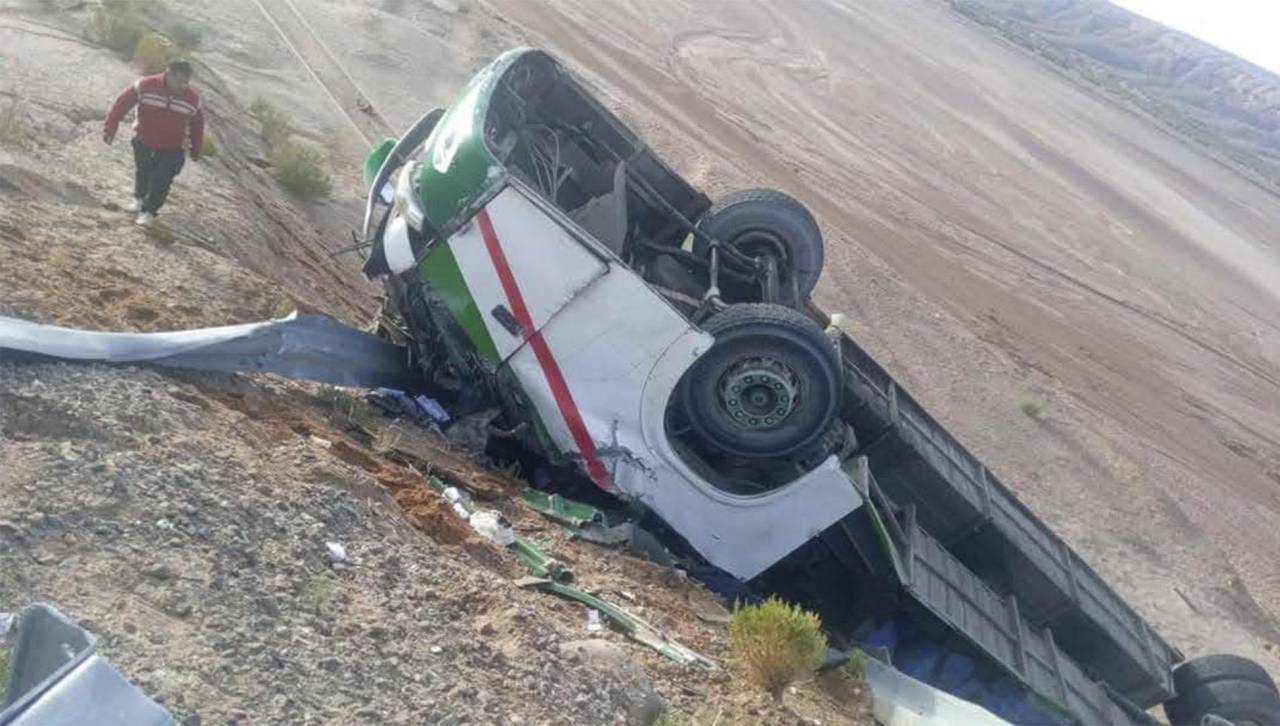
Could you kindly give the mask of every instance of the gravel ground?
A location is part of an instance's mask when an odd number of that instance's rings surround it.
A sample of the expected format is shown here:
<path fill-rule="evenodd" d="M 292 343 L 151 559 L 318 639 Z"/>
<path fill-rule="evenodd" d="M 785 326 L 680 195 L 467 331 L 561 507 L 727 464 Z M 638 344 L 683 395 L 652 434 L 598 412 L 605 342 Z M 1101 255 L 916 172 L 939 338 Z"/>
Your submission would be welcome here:
<path fill-rule="evenodd" d="M 510 555 L 465 532 L 465 524 L 423 516 L 425 502 L 443 503 L 414 472 L 375 454 L 330 418 L 332 391 L 276 381 L 65 364 L 0 365 L 0 612 L 36 601 L 50 602 L 100 636 L 100 651 L 185 723 L 648 724 L 668 705 L 676 713 L 726 717 L 735 723 L 865 723 L 865 696 L 838 679 L 805 684 L 782 707 L 745 688 L 724 669 L 711 673 L 678 666 L 614 633 L 590 635 L 582 607 L 517 588 L 519 572 Z M 557 530 L 514 502 L 498 501 L 522 530 L 574 564 L 581 585 L 615 600 L 628 591 L 632 609 L 723 663 L 728 650 L 724 628 L 693 616 L 712 596 L 673 571 L 582 543 L 567 544 Z M 341 544 L 349 560 L 334 562 L 327 544 Z M 585 655 L 573 644 L 595 636 Z"/>
<path fill-rule="evenodd" d="M 258 424 L 201 396 L 193 386 L 146 370 L 40 365 L 0 368 L 0 490 L 1 608 L 47 599 L 102 637 L 101 650 L 187 724 L 253 722 L 437 723 L 451 717 L 462 723 L 621 723 L 627 710 L 625 685 L 616 677 L 559 655 L 558 643 L 574 636 L 541 619 L 540 607 L 511 614 L 522 627 L 511 657 L 478 635 L 487 602 L 518 594 L 509 579 L 439 546 L 401 522 L 386 494 L 307 439 Z M 326 555 L 326 542 L 342 543 L 352 563 L 331 563 Z"/>

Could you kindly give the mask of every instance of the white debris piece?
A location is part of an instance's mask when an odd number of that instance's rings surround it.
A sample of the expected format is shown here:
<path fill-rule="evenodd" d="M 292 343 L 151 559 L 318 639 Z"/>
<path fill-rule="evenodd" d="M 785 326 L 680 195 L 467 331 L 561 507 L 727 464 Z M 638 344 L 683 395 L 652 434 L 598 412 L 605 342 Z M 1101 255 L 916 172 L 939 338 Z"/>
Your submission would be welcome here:
<path fill-rule="evenodd" d="M 600 632 L 603 628 L 601 620 L 601 616 L 599 611 L 595 609 L 588 610 L 588 618 L 587 631 L 590 633 Z"/>
<path fill-rule="evenodd" d="M 345 563 L 349 562 L 348 554 L 344 546 L 340 543 L 329 540 L 326 544 L 326 554 L 330 561 L 336 563 Z"/>
<path fill-rule="evenodd" d="M 471 527 L 487 539 L 502 547 L 510 546 L 515 540 L 515 536 L 510 524 L 501 513 L 494 510 L 481 510 L 472 514 L 469 519 Z"/>
<path fill-rule="evenodd" d="M 469 495 L 455 487 L 448 487 L 443 491 L 443 495 L 452 505 L 456 513 L 461 517 L 469 520 L 471 515 L 472 503 Z"/>
<path fill-rule="evenodd" d="M 5 636 L 11 631 L 16 621 L 16 614 L 4 612 L 0 612 L 0 636 Z"/>

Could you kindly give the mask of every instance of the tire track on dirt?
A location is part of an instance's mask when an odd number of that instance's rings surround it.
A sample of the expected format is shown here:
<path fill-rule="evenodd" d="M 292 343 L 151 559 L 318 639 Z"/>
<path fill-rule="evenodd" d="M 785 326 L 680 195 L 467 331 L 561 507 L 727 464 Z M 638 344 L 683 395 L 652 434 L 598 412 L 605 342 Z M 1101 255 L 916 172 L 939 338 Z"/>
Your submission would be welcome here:
<path fill-rule="evenodd" d="M 365 142 L 370 147 L 376 140 L 395 135 L 390 125 L 377 111 L 346 70 L 302 16 L 290 0 L 253 0 L 259 9 L 313 78 Z"/>

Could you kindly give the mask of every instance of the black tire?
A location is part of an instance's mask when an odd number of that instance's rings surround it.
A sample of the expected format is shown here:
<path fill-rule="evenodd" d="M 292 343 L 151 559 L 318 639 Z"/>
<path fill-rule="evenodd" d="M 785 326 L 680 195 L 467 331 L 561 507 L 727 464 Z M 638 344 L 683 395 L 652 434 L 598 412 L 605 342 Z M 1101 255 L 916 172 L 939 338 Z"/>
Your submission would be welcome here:
<path fill-rule="evenodd" d="M 690 426 L 699 441 L 717 454 L 748 459 L 761 459 L 787 456 L 806 449 L 827 432 L 836 417 L 841 391 L 841 372 L 835 349 L 819 327 L 801 313 L 779 305 L 757 303 L 732 305 L 709 319 L 702 327 L 717 338 L 712 348 L 695 363 L 682 379 L 678 394 Z M 743 418 L 744 406 L 755 391 L 768 400 L 762 405 L 771 413 L 758 413 L 753 409 L 745 410 L 750 422 Z M 749 391 L 740 395 L 744 402 L 732 413 L 729 406 L 739 404 L 728 388 L 745 379 Z M 761 369 L 773 384 L 751 383 L 752 370 Z M 784 395 L 775 395 L 770 385 L 785 385 Z M 777 423 L 764 418 L 785 408 Z"/>
<path fill-rule="evenodd" d="M 1252 682 L 1267 686 L 1280 695 L 1280 691 L 1267 671 L 1259 664 L 1249 659 L 1234 655 L 1216 654 L 1193 659 L 1179 666 L 1173 673 L 1175 691 L 1180 694 L 1188 692 L 1200 685 L 1225 680 L 1238 680 Z"/>
<path fill-rule="evenodd" d="M 824 251 L 822 234 L 813 216 L 803 204 L 782 192 L 768 189 L 753 189 L 733 193 L 718 201 L 700 218 L 697 227 L 711 237 L 754 257 L 752 238 L 762 234 L 777 240 L 781 245 L 786 267 L 796 279 L 801 304 L 808 299 L 819 279 L 823 267 Z M 693 252 L 705 258 L 710 256 L 710 246 L 702 238 L 694 237 Z M 726 282 L 722 287 L 729 302 L 746 302 L 733 296 L 736 286 Z"/>
<path fill-rule="evenodd" d="M 1219 680 L 1197 685 L 1165 704 L 1165 712 L 1173 726 L 1199 726 L 1204 716 L 1212 714 L 1226 719 L 1240 726 L 1280 726 L 1280 697 L 1273 686 L 1245 680 Z"/>

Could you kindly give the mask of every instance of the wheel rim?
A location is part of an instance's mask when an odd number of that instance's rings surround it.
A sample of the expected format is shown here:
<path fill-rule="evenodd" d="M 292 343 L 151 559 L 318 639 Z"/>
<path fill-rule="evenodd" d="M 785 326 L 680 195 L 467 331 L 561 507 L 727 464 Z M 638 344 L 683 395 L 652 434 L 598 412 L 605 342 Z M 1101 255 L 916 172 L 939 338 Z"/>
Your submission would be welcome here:
<path fill-rule="evenodd" d="M 753 358 L 734 365 L 722 376 L 719 387 L 719 396 L 721 404 L 735 424 L 744 428 L 760 430 L 772 429 L 781 425 L 795 409 L 799 392 L 795 375 L 783 364 L 770 358 Z"/>
<path fill-rule="evenodd" d="M 754 259 L 759 259 L 766 256 L 772 256 L 785 266 L 788 262 L 787 247 L 783 240 L 775 234 L 764 230 L 751 230 L 738 235 L 729 244 L 737 251 L 743 255 Z"/>

